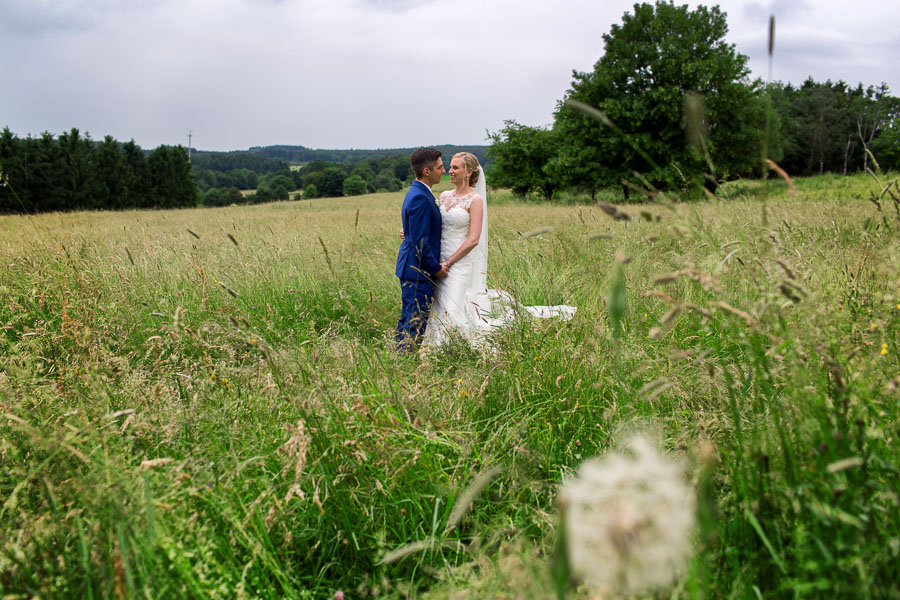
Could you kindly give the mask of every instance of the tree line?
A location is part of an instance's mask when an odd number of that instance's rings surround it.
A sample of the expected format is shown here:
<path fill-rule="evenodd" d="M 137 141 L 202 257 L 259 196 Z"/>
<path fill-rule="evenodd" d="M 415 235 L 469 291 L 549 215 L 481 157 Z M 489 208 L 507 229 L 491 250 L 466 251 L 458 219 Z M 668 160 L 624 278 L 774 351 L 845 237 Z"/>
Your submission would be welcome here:
<path fill-rule="evenodd" d="M 20 138 L 6 126 L 0 134 L 0 213 L 37 212 L 65 210 L 191 207 L 257 203 L 289 199 L 299 191 L 304 198 L 335 197 L 381 192 L 397 192 L 414 179 L 408 157 L 412 149 L 376 150 L 313 150 L 298 146 L 274 146 L 227 152 L 194 151 L 190 154 L 181 146 L 161 146 L 151 151 L 140 148 L 133 140 L 123 143 L 109 136 L 98 142 L 74 128 L 57 136 L 46 132 L 40 136 Z M 444 146 L 439 146 L 447 157 L 458 151 L 470 151 L 486 160 L 487 146 Z M 298 167 L 296 160 L 311 159 Z"/>
<path fill-rule="evenodd" d="M 304 199 L 363 195 L 368 193 L 397 192 L 414 179 L 407 154 L 367 158 L 351 164 L 317 160 L 312 161 L 297 168 L 288 168 L 260 175 L 254 192 L 244 197 L 243 202 L 256 203 L 290 199 L 292 192 L 300 191 Z M 208 206 L 235 203 L 235 188 L 209 187 L 203 193 L 203 204 Z M 233 171 L 223 174 L 228 177 Z"/>
<path fill-rule="evenodd" d="M 149 152 L 142 149 L 133 141 L 122 143 L 109 136 L 97 143 L 74 128 L 57 136 L 47 133 L 37 137 L 18 138 L 7 126 L 0 134 L 0 213 L 32 213 L 61 210 L 161 208 L 247 204 L 289 199 L 292 193 L 301 190 L 303 198 L 336 197 L 381 192 L 398 192 L 413 179 L 408 155 L 373 156 L 350 164 L 316 160 L 294 169 L 285 161 L 247 152 L 189 154 L 182 146 L 161 146 Z"/>
<path fill-rule="evenodd" d="M 778 82 L 765 88 L 763 96 L 773 109 L 775 140 L 778 145 L 773 149 L 776 159 L 788 172 L 804 175 L 821 174 L 827 172 L 845 174 L 870 169 L 874 156 L 880 169 L 900 169 L 900 99 L 891 95 L 887 85 L 863 87 L 861 83 L 854 88 L 842 81 L 819 83 L 810 78 L 798 87 Z"/>
<path fill-rule="evenodd" d="M 243 202 L 255 203 L 289 199 L 297 191 L 305 199 L 348 196 L 382 192 L 396 192 L 414 179 L 409 161 L 412 148 L 381 150 L 314 150 L 299 146 L 252 147 L 249 151 L 217 152 L 196 152 L 194 162 L 195 175 L 202 194 L 202 205 L 215 206 Z M 465 146 L 441 145 L 435 147 L 441 151 L 446 160 L 456 152 L 467 151 L 479 156 L 479 161 L 488 161 L 487 146 Z M 239 190 L 256 190 L 242 197 Z"/>
<path fill-rule="evenodd" d="M 39 137 L 20 138 L 5 127 L 0 135 L 0 213 L 39 212 L 62 210 L 148 208 L 171 208 L 197 205 L 199 193 L 185 149 L 179 146 L 161 146 L 146 154 L 133 140 L 122 144 L 108 135 L 100 142 L 95 142 L 75 128 L 56 136 L 46 132 Z"/>
<path fill-rule="evenodd" d="M 195 180 L 201 193 L 201 204 L 205 206 L 217 206 L 255 202 L 257 198 L 244 195 L 240 190 L 254 190 L 259 187 L 261 177 L 271 176 L 289 170 L 289 164 L 285 161 L 245 151 L 219 152 L 195 151 L 190 154 Z M 265 193 L 258 201 L 264 201 Z"/>
<path fill-rule="evenodd" d="M 215 172 L 225 172 L 243 170 L 248 170 L 260 174 L 265 174 L 283 170 L 289 167 L 289 162 L 278 158 L 266 156 L 258 153 L 247 151 L 237 151 L 221 152 L 194 150 L 191 154 L 191 162 L 196 170 L 207 170 Z"/>
<path fill-rule="evenodd" d="M 846 173 L 871 168 L 876 159 L 880 168 L 900 169 L 900 99 L 891 96 L 887 85 L 867 87 L 809 80 L 798 86 L 749 80 L 748 58 L 723 40 L 728 29 L 725 14 L 717 7 L 675 5 L 670 2 L 640 3 L 604 36 L 605 52 L 590 72 L 574 72 L 572 86 L 558 103 L 551 127 L 531 127 L 508 120 L 500 131 L 490 134 L 491 184 L 509 188 L 521 196 L 534 192 L 550 200 L 557 191 L 570 190 L 593 195 L 601 189 L 621 186 L 626 200 L 634 189 L 694 190 L 701 186 L 713 191 L 720 182 L 739 177 L 766 176 L 768 157 L 795 176 L 829 172 Z"/>
<path fill-rule="evenodd" d="M 347 150 L 333 149 L 311 149 L 303 146 L 285 145 L 274 145 L 262 147 L 251 147 L 247 153 L 272 159 L 279 160 L 294 164 L 311 162 L 319 160 L 327 162 L 351 164 L 368 159 L 390 157 L 400 155 L 409 156 L 416 148 L 368 149 L 351 149 Z M 469 152 L 475 155 L 481 164 L 487 166 L 490 161 L 487 151 L 489 146 L 483 145 L 438 145 L 434 148 L 440 151 L 444 157 L 448 158 L 459 152 Z"/>

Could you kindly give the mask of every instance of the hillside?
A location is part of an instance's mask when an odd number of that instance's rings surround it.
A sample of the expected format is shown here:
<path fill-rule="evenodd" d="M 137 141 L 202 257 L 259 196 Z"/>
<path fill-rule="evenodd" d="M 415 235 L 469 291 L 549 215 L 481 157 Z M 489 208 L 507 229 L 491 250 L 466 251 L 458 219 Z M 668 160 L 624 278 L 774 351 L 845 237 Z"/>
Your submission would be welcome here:
<path fill-rule="evenodd" d="M 346 149 L 313 149 L 298 145 L 271 145 L 273 146 L 251 147 L 247 152 L 261 155 L 267 158 L 284 160 L 293 163 L 302 163 L 318 160 L 333 162 L 352 163 L 369 158 L 411 153 L 416 148 Z M 484 166 L 490 162 L 487 156 L 488 145 L 451 145 L 445 144 L 433 146 L 445 156 L 449 157 L 458 152 L 466 151 L 475 155 Z"/>

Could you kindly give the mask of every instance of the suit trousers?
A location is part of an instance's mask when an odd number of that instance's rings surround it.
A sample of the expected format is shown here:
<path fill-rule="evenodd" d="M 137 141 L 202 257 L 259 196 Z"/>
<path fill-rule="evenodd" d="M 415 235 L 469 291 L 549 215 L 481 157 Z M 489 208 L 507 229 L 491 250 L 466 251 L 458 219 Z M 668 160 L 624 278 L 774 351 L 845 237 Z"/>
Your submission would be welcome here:
<path fill-rule="evenodd" d="M 426 280 L 411 280 L 401 279 L 402 312 L 397 327 L 397 333 L 396 337 L 399 350 L 405 351 L 412 350 L 419 342 L 426 329 L 434 296 L 435 286 L 433 282 Z"/>

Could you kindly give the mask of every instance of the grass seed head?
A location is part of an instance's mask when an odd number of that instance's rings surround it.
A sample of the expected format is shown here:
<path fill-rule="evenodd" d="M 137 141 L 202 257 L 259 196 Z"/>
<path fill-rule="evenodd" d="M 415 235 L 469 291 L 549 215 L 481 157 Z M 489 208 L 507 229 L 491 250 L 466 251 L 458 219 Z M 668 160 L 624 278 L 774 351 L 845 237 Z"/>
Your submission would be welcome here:
<path fill-rule="evenodd" d="M 734 307 L 727 303 L 722 301 L 713 301 L 709 305 L 717 307 L 724 311 L 743 319 L 748 326 L 752 326 L 756 324 L 756 319 L 748 313 L 744 311 Z"/>
<path fill-rule="evenodd" d="M 617 221 L 630 221 L 631 217 L 628 213 L 621 211 L 613 204 L 599 200 L 597 204 L 602 211 Z"/>
<path fill-rule="evenodd" d="M 630 595 L 664 586 L 673 580 L 685 566 L 691 552 L 691 533 L 694 527 L 695 496 L 683 478 L 683 470 L 680 464 L 659 454 L 647 437 L 639 435 L 629 440 L 622 451 L 586 461 L 579 468 L 575 477 L 565 482 L 562 493 L 569 560 L 573 574 L 601 592 Z"/>
<path fill-rule="evenodd" d="M 688 143 L 700 149 L 708 136 L 707 125 L 706 110 L 704 100 L 702 95 L 695 93 L 687 93 L 685 97 L 683 109 L 683 114 Z"/>
<path fill-rule="evenodd" d="M 308 452 L 312 440 L 305 430 L 305 421 L 301 418 L 295 426 L 286 423 L 285 428 L 289 435 L 288 439 L 281 446 L 278 451 L 282 454 L 285 462 L 285 470 L 289 470 L 293 466 L 295 482 L 299 479 L 306 465 Z"/>
<path fill-rule="evenodd" d="M 170 458 L 159 458 L 155 459 L 150 459 L 142 461 L 140 466 L 141 470 L 146 470 L 156 468 L 174 462 L 174 459 Z"/>

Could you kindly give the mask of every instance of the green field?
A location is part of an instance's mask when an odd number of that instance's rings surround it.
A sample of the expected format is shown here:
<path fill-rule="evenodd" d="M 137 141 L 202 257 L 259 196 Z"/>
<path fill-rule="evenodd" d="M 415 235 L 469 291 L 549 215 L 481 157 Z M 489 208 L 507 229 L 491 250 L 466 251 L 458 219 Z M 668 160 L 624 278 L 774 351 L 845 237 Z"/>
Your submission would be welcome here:
<path fill-rule="evenodd" d="M 522 320 L 496 337 L 497 353 L 456 344 L 444 351 L 408 356 L 391 350 L 400 304 L 395 269 L 402 193 L 213 209 L 49 214 L 0 218 L 0 598 L 330 598 L 339 589 L 348 597 L 556 598 L 552 569 L 559 530 L 558 484 L 584 460 L 617 446 L 630 431 L 649 431 L 669 457 L 680 460 L 697 495 L 698 524 L 689 541 L 695 552 L 678 579 L 649 598 L 899 598 L 900 514 L 898 507 L 898 402 L 900 394 L 900 214 L 885 185 L 896 175 L 798 179 L 796 196 L 781 182 L 732 182 L 713 201 L 618 206 L 631 220 L 614 220 L 596 205 L 524 203 L 501 191 L 490 196 L 489 285 L 509 291 L 524 304 L 574 304 L 579 310 L 570 323 Z M 477 480 L 478 492 L 461 518 L 453 506 Z M 386 563 L 381 560 L 404 547 L 407 555 Z M 573 584 L 567 597 L 592 597 Z"/>

